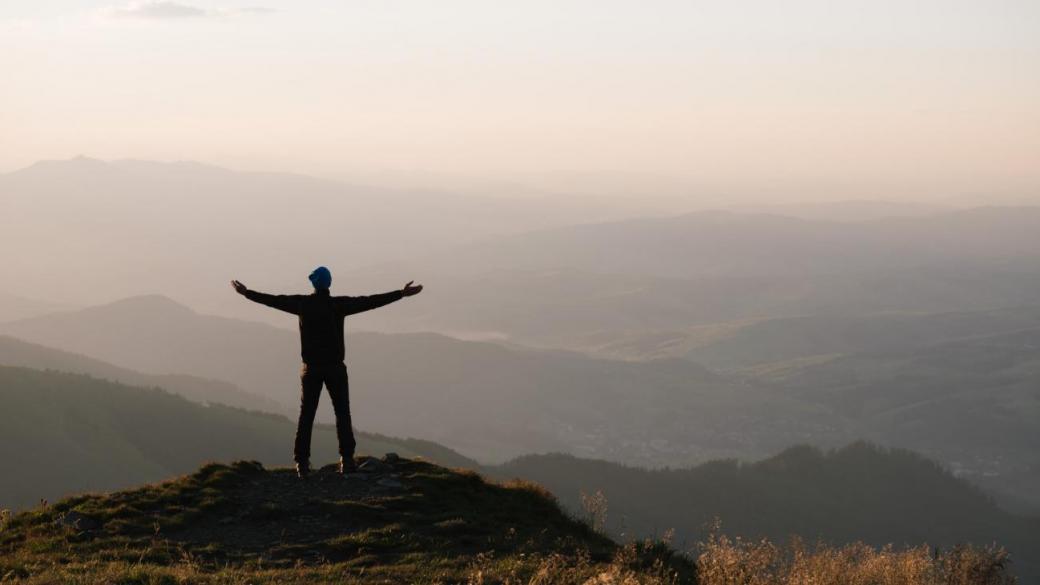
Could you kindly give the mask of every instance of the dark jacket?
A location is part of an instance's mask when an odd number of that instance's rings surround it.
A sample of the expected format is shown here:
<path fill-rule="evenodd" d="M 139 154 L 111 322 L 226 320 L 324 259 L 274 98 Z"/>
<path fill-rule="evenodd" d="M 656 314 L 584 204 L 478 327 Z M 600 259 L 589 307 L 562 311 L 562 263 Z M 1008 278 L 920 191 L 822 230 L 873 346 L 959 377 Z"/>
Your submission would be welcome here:
<path fill-rule="evenodd" d="M 301 341 L 301 353 L 304 364 L 326 364 L 343 362 L 345 357 L 344 338 L 344 317 L 379 307 L 401 299 L 403 295 L 401 290 L 374 295 L 353 297 L 345 296 L 330 296 L 328 289 L 316 289 L 312 295 L 272 295 L 249 290 L 244 293 L 245 298 L 298 316 Z"/>

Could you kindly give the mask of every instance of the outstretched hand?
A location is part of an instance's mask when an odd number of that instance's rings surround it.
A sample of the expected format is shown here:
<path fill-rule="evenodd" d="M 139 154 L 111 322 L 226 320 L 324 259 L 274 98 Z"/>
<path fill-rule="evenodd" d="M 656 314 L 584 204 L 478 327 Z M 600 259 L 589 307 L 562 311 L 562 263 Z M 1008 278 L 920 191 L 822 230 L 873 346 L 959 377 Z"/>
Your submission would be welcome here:
<path fill-rule="evenodd" d="M 423 290 L 423 285 L 413 285 L 414 281 L 410 281 L 402 288 L 402 293 L 404 297 L 412 296 L 417 294 Z"/>
<path fill-rule="evenodd" d="M 231 283 L 232 286 L 237 293 L 244 295 L 248 290 L 248 289 L 244 284 L 237 280 L 232 280 Z"/>

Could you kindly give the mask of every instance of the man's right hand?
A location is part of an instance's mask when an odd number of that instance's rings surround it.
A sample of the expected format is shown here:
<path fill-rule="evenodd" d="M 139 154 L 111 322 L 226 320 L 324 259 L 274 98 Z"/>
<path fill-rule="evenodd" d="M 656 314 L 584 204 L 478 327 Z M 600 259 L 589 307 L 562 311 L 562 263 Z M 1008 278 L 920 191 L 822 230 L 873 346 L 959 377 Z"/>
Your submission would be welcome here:
<path fill-rule="evenodd" d="M 244 295 L 249 289 L 241 282 L 236 280 L 232 280 L 231 283 L 232 286 L 237 293 Z"/>

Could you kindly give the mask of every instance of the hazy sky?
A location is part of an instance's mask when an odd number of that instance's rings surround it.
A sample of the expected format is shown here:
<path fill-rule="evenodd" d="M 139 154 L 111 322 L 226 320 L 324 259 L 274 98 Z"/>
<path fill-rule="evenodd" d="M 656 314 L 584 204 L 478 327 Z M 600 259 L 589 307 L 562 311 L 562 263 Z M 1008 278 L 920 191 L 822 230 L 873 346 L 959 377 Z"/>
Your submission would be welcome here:
<path fill-rule="evenodd" d="M 83 0 L 3 0 L 0 11 L 0 172 L 45 159 L 83 154 L 103 158 L 193 159 L 248 169 L 290 170 L 328 175 L 377 170 L 414 170 L 487 176 L 564 169 L 654 173 L 721 188 L 860 196 L 944 196 L 965 193 L 1037 193 L 1040 173 L 1040 1 L 1024 0 L 696 2 L 373 0 L 110 2 Z"/>

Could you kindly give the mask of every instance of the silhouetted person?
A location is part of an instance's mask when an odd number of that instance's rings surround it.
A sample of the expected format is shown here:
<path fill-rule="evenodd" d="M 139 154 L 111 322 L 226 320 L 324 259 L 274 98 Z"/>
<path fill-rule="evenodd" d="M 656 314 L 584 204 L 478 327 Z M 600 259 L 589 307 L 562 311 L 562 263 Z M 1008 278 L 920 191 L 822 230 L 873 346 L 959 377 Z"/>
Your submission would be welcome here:
<path fill-rule="evenodd" d="M 353 458 L 356 444 L 353 434 L 350 411 L 348 377 L 345 364 L 344 333 L 344 317 L 373 309 L 419 293 L 423 287 L 410 281 L 402 289 L 376 295 L 355 297 L 330 295 L 331 273 L 326 267 L 319 267 L 308 276 L 315 290 L 311 295 L 271 295 L 250 290 L 238 280 L 231 281 L 235 291 L 251 300 L 298 316 L 303 366 L 301 373 L 301 396 L 300 411 L 294 446 L 294 458 L 299 476 L 304 477 L 311 471 L 309 462 L 312 428 L 323 384 L 328 390 L 335 411 L 340 457 L 339 471 L 344 474 L 353 471 L 355 466 Z"/>

